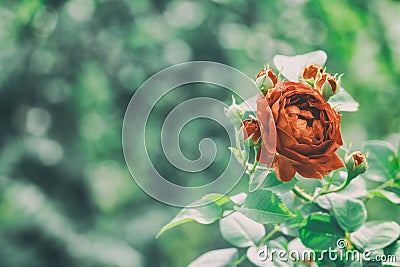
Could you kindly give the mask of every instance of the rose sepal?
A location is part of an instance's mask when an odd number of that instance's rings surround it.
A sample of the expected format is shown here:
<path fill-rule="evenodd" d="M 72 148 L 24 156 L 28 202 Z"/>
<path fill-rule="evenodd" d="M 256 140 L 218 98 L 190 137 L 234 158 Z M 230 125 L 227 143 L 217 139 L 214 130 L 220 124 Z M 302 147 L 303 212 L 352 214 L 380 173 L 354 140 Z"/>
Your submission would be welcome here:
<path fill-rule="evenodd" d="M 239 128 L 242 123 L 242 120 L 244 115 L 244 111 L 242 107 L 240 105 L 236 104 L 236 100 L 233 95 L 232 98 L 232 103 L 228 108 L 224 108 L 225 115 L 227 116 L 227 117 L 235 127 L 235 128 Z"/>

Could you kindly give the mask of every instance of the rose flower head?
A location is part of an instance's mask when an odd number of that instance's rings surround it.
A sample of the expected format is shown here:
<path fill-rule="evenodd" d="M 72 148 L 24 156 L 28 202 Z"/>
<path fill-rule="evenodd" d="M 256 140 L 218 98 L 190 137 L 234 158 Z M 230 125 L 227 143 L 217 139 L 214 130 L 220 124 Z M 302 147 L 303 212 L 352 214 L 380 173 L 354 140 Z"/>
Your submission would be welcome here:
<path fill-rule="evenodd" d="M 254 119 L 248 119 L 243 121 L 243 125 L 244 137 L 245 140 L 251 136 L 252 136 L 252 142 L 254 145 L 258 145 L 260 142 L 261 135 L 260 128 L 258 121 Z"/>
<path fill-rule="evenodd" d="M 332 74 L 328 73 L 322 73 L 319 78 L 315 81 L 314 87 L 321 92 L 325 99 L 327 100 L 332 96 L 338 93 L 339 90 L 341 86 L 341 78 L 343 74 L 336 78 L 336 74 L 334 77 Z"/>
<path fill-rule="evenodd" d="M 266 101 L 271 109 L 276 128 L 276 152 L 274 162 L 274 167 L 278 178 L 283 181 L 289 181 L 295 176 L 296 172 L 305 177 L 321 179 L 331 171 L 344 166 L 343 160 L 334 152 L 343 144 L 340 129 L 340 116 L 326 101 L 320 92 L 304 82 L 297 82 L 285 81 L 277 84 L 274 88 L 269 90 L 265 96 L 259 95 L 257 102 L 257 119 L 261 121 L 263 117 L 268 116 L 262 106 Z M 265 146 L 264 140 L 268 140 L 268 135 L 263 132 L 263 128 L 261 128 L 262 138 L 262 146 Z"/>
<path fill-rule="evenodd" d="M 266 68 L 259 72 L 257 76 L 256 77 L 256 84 L 257 86 L 263 93 L 264 94 L 270 89 L 276 86 L 277 82 L 278 82 L 278 78 L 272 69 L 271 69 L 267 66 Z"/>

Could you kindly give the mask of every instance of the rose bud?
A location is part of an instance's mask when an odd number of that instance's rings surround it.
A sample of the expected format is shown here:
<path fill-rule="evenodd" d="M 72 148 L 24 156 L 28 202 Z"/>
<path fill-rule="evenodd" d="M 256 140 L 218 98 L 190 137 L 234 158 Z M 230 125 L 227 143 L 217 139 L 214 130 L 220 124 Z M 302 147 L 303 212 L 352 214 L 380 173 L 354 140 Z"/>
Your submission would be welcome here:
<path fill-rule="evenodd" d="M 257 120 L 253 119 L 248 119 L 243 121 L 244 138 L 245 140 L 251 136 L 253 145 L 257 146 L 260 142 L 260 140 L 261 134 L 259 124 Z"/>
<path fill-rule="evenodd" d="M 353 179 L 359 175 L 365 172 L 368 167 L 368 163 L 366 158 L 361 152 L 357 151 L 358 152 L 354 152 L 346 159 L 345 164 L 347 169 L 348 175 L 348 180 L 352 180 Z"/>
<path fill-rule="evenodd" d="M 328 73 L 322 73 L 322 75 L 316 80 L 315 84 L 315 88 L 320 91 L 326 100 L 329 100 L 330 97 L 338 93 L 339 90 L 341 85 L 341 78 L 343 74 L 338 77 L 340 78 L 336 79 L 336 75 L 334 76 Z"/>
<path fill-rule="evenodd" d="M 256 83 L 257 87 L 263 92 L 264 96 L 268 90 L 272 88 L 277 84 L 278 80 L 278 78 L 272 69 L 268 68 L 266 68 L 259 72 L 257 76 L 256 77 Z"/>
<path fill-rule="evenodd" d="M 303 69 L 302 78 L 307 81 L 308 80 L 314 79 L 315 80 L 317 79 L 319 75 L 323 73 L 323 68 L 320 66 L 316 64 L 313 64 L 308 66 Z"/>
<path fill-rule="evenodd" d="M 233 125 L 238 127 L 241 125 L 243 116 L 244 116 L 244 112 L 241 106 L 236 104 L 235 99 L 232 95 L 232 103 L 229 107 L 224 109 L 226 115 Z"/>

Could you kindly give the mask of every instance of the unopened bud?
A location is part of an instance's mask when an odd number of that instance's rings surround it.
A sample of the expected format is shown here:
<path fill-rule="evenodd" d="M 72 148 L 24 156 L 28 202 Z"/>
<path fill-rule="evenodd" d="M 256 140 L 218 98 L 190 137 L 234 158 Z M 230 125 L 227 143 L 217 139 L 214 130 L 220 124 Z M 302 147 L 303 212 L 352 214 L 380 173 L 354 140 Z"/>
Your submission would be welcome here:
<path fill-rule="evenodd" d="M 278 78 L 272 69 L 268 68 L 266 68 L 261 71 L 260 71 L 256 77 L 256 83 L 257 87 L 263 92 L 264 95 L 270 89 L 275 87 L 278 81 Z"/>
<path fill-rule="evenodd" d="M 358 152 L 354 152 L 346 159 L 345 164 L 347 169 L 348 175 L 348 180 L 351 180 L 358 176 L 366 171 L 368 167 L 368 163 L 366 158 L 361 152 L 357 151 Z"/>
<path fill-rule="evenodd" d="M 248 119 L 243 121 L 243 125 L 244 137 L 245 140 L 251 136 L 253 145 L 257 146 L 260 142 L 261 134 L 259 124 L 257 120 L 253 119 Z"/>
<path fill-rule="evenodd" d="M 241 106 L 236 104 L 235 98 L 232 95 L 232 104 L 227 108 L 225 108 L 225 113 L 226 115 L 233 125 L 238 127 L 241 125 L 243 116 L 244 116 L 244 111 Z"/>
<path fill-rule="evenodd" d="M 335 74 L 335 76 L 334 76 L 328 73 L 322 73 L 320 77 L 316 80 L 315 84 L 315 88 L 320 91 L 326 100 L 329 100 L 330 97 L 338 93 L 339 90 L 341 86 L 341 79 L 342 75 L 340 75 L 337 79 Z"/>
<path fill-rule="evenodd" d="M 323 68 L 320 66 L 316 64 L 313 64 L 308 66 L 303 69 L 302 78 L 307 81 L 308 80 L 316 80 L 321 73 L 323 73 Z"/>

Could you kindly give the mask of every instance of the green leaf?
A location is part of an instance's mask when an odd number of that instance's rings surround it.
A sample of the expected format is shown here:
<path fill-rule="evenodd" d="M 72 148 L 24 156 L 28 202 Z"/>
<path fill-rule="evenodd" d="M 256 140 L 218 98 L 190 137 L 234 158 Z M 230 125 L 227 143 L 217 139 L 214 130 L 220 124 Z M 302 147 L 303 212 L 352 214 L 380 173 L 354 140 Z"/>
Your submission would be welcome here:
<path fill-rule="evenodd" d="M 222 214 L 222 209 L 219 205 L 214 202 L 209 203 L 210 200 L 204 198 L 191 204 L 190 206 L 203 205 L 204 206 L 200 206 L 191 208 L 186 208 L 182 209 L 176 217 L 169 223 L 162 228 L 155 238 L 157 238 L 166 231 L 178 225 L 189 222 L 196 221 L 202 224 L 210 224 L 219 218 Z"/>
<path fill-rule="evenodd" d="M 334 217 L 328 214 L 322 213 L 314 213 L 309 216 L 305 225 L 299 229 L 299 236 L 303 244 L 307 247 L 312 249 L 316 251 L 321 251 L 330 248 L 336 248 L 337 240 L 343 238 L 345 235 L 343 231 L 337 223 Z"/>
<path fill-rule="evenodd" d="M 362 226 L 359 230 L 351 234 L 350 237 L 353 243 L 360 249 L 366 249 L 373 250 L 383 248 L 387 246 L 393 242 L 399 237 L 400 233 L 400 229 L 399 225 L 395 222 L 371 221 L 369 221 Z"/>
<path fill-rule="evenodd" d="M 329 102 L 332 107 L 340 111 L 354 112 L 358 110 L 358 108 L 359 104 L 352 97 L 344 88 L 340 88 L 337 94 L 331 97 L 328 102 Z"/>
<path fill-rule="evenodd" d="M 363 260 L 363 267 L 378 267 L 383 266 L 381 258 L 382 260 L 383 251 L 381 250 L 375 250 L 370 252 L 372 253 L 368 255 L 368 258 Z M 387 266 L 386 264 L 385 266 Z"/>
<path fill-rule="evenodd" d="M 213 193 L 205 195 L 202 199 L 204 199 L 209 200 L 216 203 L 216 204 L 220 206 L 224 205 L 228 203 L 233 203 L 231 199 L 228 196 L 220 194 L 214 193 Z"/>
<path fill-rule="evenodd" d="M 239 212 L 246 216 L 255 221 L 263 224 L 272 223 L 281 223 L 295 217 L 295 215 L 289 211 L 280 198 L 276 194 L 269 190 L 258 190 L 248 195 L 243 207 L 237 208 Z"/>
<path fill-rule="evenodd" d="M 293 178 L 291 181 L 287 182 L 283 182 L 278 179 L 275 172 L 269 172 L 262 186 L 264 188 L 272 191 L 276 193 L 284 193 L 289 191 L 292 190 L 297 183 L 298 182 L 297 178 Z"/>
<path fill-rule="evenodd" d="M 294 210 L 299 204 L 295 194 L 291 191 L 287 191 L 289 192 L 281 193 L 276 192 L 278 196 L 282 199 L 283 202 L 290 211 Z"/>
<path fill-rule="evenodd" d="M 399 140 L 399 144 L 397 148 L 397 156 L 396 154 L 397 158 L 397 164 L 400 165 L 400 142 Z M 398 177 L 396 178 L 400 178 L 400 177 Z"/>
<path fill-rule="evenodd" d="M 361 262 L 357 261 L 350 261 L 348 262 L 343 266 L 348 267 L 363 267 L 363 264 Z"/>
<path fill-rule="evenodd" d="M 364 152 L 368 157 L 368 163 L 369 167 L 366 172 L 362 176 L 370 180 L 380 182 L 384 182 L 390 179 L 394 179 L 396 177 L 396 173 L 399 169 L 394 150 L 389 143 L 381 141 L 369 141 L 364 144 Z"/>
<path fill-rule="evenodd" d="M 340 196 L 341 195 L 335 194 L 330 194 L 328 197 L 331 207 L 333 213 L 338 223 L 341 227 L 343 229 L 347 232 L 353 232 L 360 228 L 365 222 L 367 218 L 367 212 L 365 206 L 363 202 L 359 200 Z"/>
<path fill-rule="evenodd" d="M 188 267 L 233 267 L 237 265 L 235 263 L 238 259 L 238 250 L 234 248 L 229 248 L 227 249 L 222 249 L 210 251 L 204 254 L 198 258 L 188 265 Z"/>
<path fill-rule="evenodd" d="M 360 177 L 356 177 L 358 178 L 353 179 L 347 187 L 343 190 L 338 192 L 337 194 L 344 196 L 347 196 L 353 198 L 360 198 L 366 196 L 368 192 L 366 188 L 366 181 Z"/>
<path fill-rule="evenodd" d="M 230 197 L 230 198 L 232 201 L 233 202 L 237 205 L 242 205 L 244 203 L 247 196 L 247 194 L 245 193 L 240 193 L 235 195 Z"/>
<path fill-rule="evenodd" d="M 169 223 L 162 228 L 155 238 L 157 238 L 166 231 L 178 225 L 188 222 L 196 221 L 202 224 L 209 224 L 213 222 L 221 216 L 223 211 L 228 209 L 231 210 L 233 209 L 235 205 L 242 205 L 247 197 L 247 193 L 240 193 L 236 195 L 230 197 L 220 194 L 212 193 L 204 196 L 202 199 L 191 204 L 188 206 L 200 206 L 193 208 L 186 208 L 182 209 L 178 215 Z M 206 203 L 210 204 L 204 205 Z M 208 202 L 213 201 L 210 203 Z"/>
<path fill-rule="evenodd" d="M 389 201 L 395 204 L 400 204 L 400 197 L 396 194 L 393 192 L 388 191 L 384 190 L 377 190 L 369 192 L 369 194 L 380 197 Z"/>
<path fill-rule="evenodd" d="M 324 252 L 317 252 L 316 254 L 316 258 L 315 263 L 316 261 L 317 266 L 328 267 L 341 267 L 345 266 L 347 267 L 344 262 L 340 257 L 335 258 L 327 256 L 328 255 Z M 314 266 L 316 265 L 311 265 Z"/>
<path fill-rule="evenodd" d="M 256 172 L 251 175 L 250 174 L 249 185 L 249 192 L 253 192 L 260 188 L 267 177 L 269 171 L 256 171 Z"/>
<path fill-rule="evenodd" d="M 264 237 L 266 233 L 263 225 L 256 222 L 239 213 L 234 213 L 221 220 L 220 221 L 220 230 L 223 238 L 231 244 L 237 247 L 247 247 L 255 244 Z"/>
<path fill-rule="evenodd" d="M 239 163 L 242 163 L 243 161 L 243 155 L 242 157 L 243 151 L 238 149 L 234 147 L 230 147 L 227 149 L 229 149 Z"/>
<path fill-rule="evenodd" d="M 245 140 L 242 139 L 244 138 L 239 137 L 241 141 L 241 145 L 243 146 L 244 149 L 243 150 L 242 156 L 243 155 L 242 163 L 243 165 L 247 164 L 248 160 L 249 160 L 251 144 L 252 144 L 252 137 L 250 136 Z M 241 132 L 243 132 L 242 130 Z"/>
<path fill-rule="evenodd" d="M 299 210 L 300 210 L 302 217 L 307 218 L 314 213 L 322 212 L 326 212 L 325 211 L 321 206 L 316 204 L 316 203 L 306 203 L 302 205 Z M 326 196 L 322 196 L 318 198 L 317 197 L 317 204 L 319 199 L 322 198 Z M 325 208 L 328 209 L 330 208 Z"/>
<path fill-rule="evenodd" d="M 288 250 L 291 251 L 295 251 L 299 253 L 300 258 L 298 259 L 299 261 L 305 259 L 309 261 L 312 260 L 314 260 L 312 254 L 311 250 L 305 246 L 303 244 L 300 239 L 301 238 L 295 238 L 288 243 Z"/>
<path fill-rule="evenodd" d="M 328 198 L 328 195 L 322 195 L 317 198 L 315 202 L 319 205 L 318 206 L 326 210 L 330 211 L 332 207 L 331 208 L 331 204 Z M 330 193 L 333 194 L 335 193 Z"/>
<path fill-rule="evenodd" d="M 395 262 L 387 262 L 392 266 L 400 266 L 400 241 L 396 241 L 386 248 L 385 249 L 385 255 L 391 255 L 395 256 Z"/>
<path fill-rule="evenodd" d="M 345 182 L 347 178 L 347 172 L 345 168 L 341 168 L 331 172 L 329 175 L 324 176 L 323 181 L 325 182 L 324 184 L 339 186 Z"/>
<path fill-rule="evenodd" d="M 299 235 L 299 228 L 305 225 L 305 220 L 302 218 L 300 210 L 296 210 L 295 209 L 294 214 L 297 215 L 295 218 L 291 219 L 290 220 L 279 225 L 279 229 L 280 228 L 282 233 L 288 236 L 298 237 Z"/>
<path fill-rule="evenodd" d="M 306 250 L 308 250 L 310 249 L 305 246 L 304 246 L 300 239 L 301 238 L 296 238 L 292 240 L 288 243 L 288 249 L 291 250 L 295 250 L 300 253 Z"/>
<path fill-rule="evenodd" d="M 282 70 L 282 75 L 289 80 L 294 81 L 298 81 L 302 73 L 303 68 L 311 64 L 317 64 L 323 66 L 327 60 L 327 56 L 325 52 L 321 50 L 308 53 L 294 56 L 276 55 L 273 59 L 274 64 L 279 71 Z"/>

